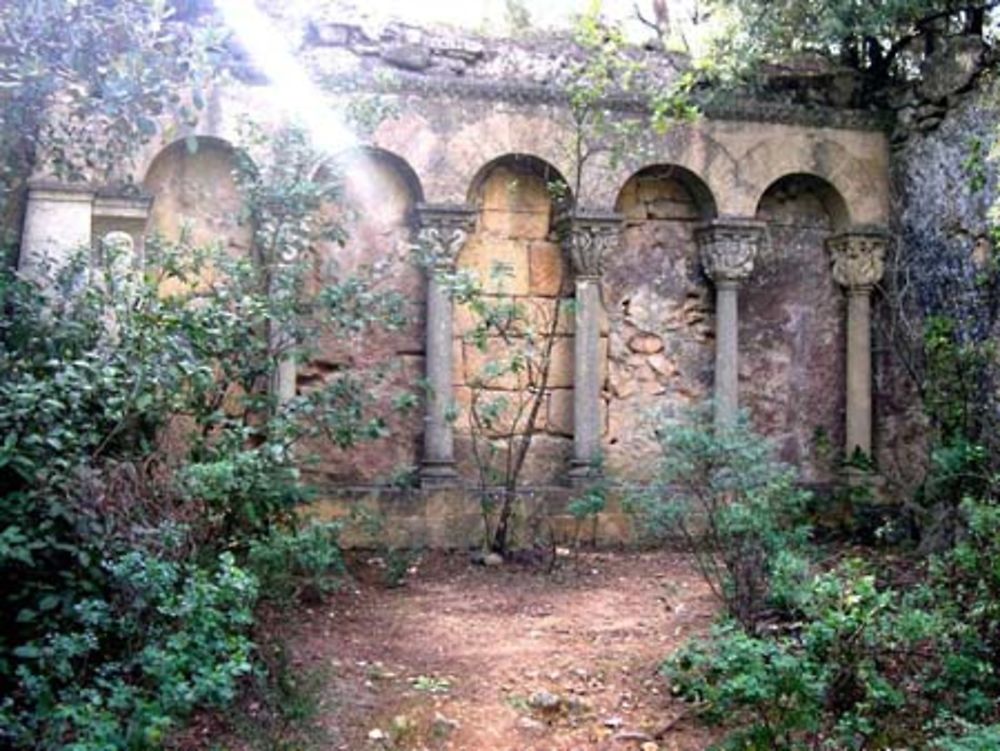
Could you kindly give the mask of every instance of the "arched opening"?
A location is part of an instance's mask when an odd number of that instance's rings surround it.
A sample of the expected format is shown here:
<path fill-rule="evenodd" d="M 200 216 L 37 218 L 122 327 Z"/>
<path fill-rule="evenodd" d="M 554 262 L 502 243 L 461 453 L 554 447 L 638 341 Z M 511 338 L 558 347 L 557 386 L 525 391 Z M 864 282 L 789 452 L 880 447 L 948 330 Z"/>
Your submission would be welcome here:
<path fill-rule="evenodd" d="M 162 150 L 151 163 L 143 182 L 144 187 L 153 197 L 148 227 L 170 241 L 177 241 L 186 228 L 191 244 L 198 245 L 219 242 L 230 252 L 237 254 L 246 253 L 251 245 L 251 229 L 239 221 L 243 204 L 233 173 L 237 166 L 236 155 L 232 145 L 221 139 L 211 137 L 178 140 Z"/>
<path fill-rule="evenodd" d="M 633 174 L 621 189 L 616 202 L 616 210 L 625 215 L 627 221 L 686 221 L 707 220 L 716 216 L 717 212 L 715 200 L 705 182 L 693 172 L 681 166 L 668 164 L 648 166 Z"/>
<path fill-rule="evenodd" d="M 607 389 L 609 420 L 607 456 L 611 471 L 640 479 L 644 468 L 636 466 L 633 456 L 655 454 L 654 438 L 648 428 L 647 415 L 662 408 L 679 412 L 710 395 L 713 354 L 713 338 L 711 291 L 701 271 L 694 228 L 716 215 L 716 203 L 710 189 L 696 174 L 678 165 L 651 165 L 634 173 L 622 186 L 614 208 L 626 218 L 620 250 L 606 261 L 604 292 L 610 320 L 610 355 Z"/>
<path fill-rule="evenodd" d="M 459 414 L 455 424 L 457 457 L 462 475 L 474 478 L 480 469 L 474 457 L 484 457 L 481 448 L 472 446 L 477 430 L 472 427 L 473 404 L 485 411 L 489 407 L 499 411 L 492 428 L 499 451 L 506 451 L 501 434 L 533 434 L 529 459 L 520 480 L 531 485 L 557 482 L 564 474 L 572 448 L 572 364 L 573 360 L 572 315 L 568 300 L 573 290 L 571 271 L 553 227 L 560 204 L 567 196 L 565 179 L 555 168 L 539 158 L 522 154 L 511 154 L 493 160 L 479 170 L 469 190 L 469 202 L 478 208 L 476 224 L 458 259 L 459 268 L 474 275 L 481 283 L 488 305 L 509 305 L 515 312 L 517 336 L 491 336 L 482 347 L 470 336 L 483 320 L 472 306 L 456 305 L 454 333 L 455 393 Z M 536 366 L 494 377 L 489 376 L 499 363 L 509 363 L 519 357 L 550 362 L 544 378 Z M 532 424 L 530 402 L 540 393 L 543 401 Z M 530 337 L 538 344 L 533 347 L 526 342 Z"/>
<path fill-rule="evenodd" d="M 780 457 L 798 467 L 803 481 L 824 482 L 832 480 L 838 468 L 838 448 L 843 445 L 843 414 L 845 407 L 844 297 L 831 275 L 825 240 L 849 220 L 844 199 L 828 181 L 813 175 L 797 173 L 777 179 L 763 194 L 757 206 L 757 218 L 767 223 L 769 233 L 752 276 L 741 294 L 741 397 L 751 413 L 757 428 L 777 441 Z"/>
<path fill-rule="evenodd" d="M 338 198 L 323 207 L 324 216 L 337 226 L 340 236 L 320 242 L 315 249 L 312 291 L 360 280 L 378 295 L 393 296 L 404 302 L 405 324 L 391 330 L 378 323 L 361 331 L 330 330 L 314 343 L 312 359 L 297 368 L 297 390 L 308 391 L 349 375 L 359 380 L 373 400 L 371 408 L 386 422 L 390 436 L 364 442 L 349 450 L 341 450 L 325 439 L 313 440 L 307 448 L 319 461 L 305 471 L 318 473 L 326 481 L 359 484 L 384 484 L 418 464 L 422 422 L 419 410 L 404 411 L 392 409 L 394 399 L 421 381 L 424 371 L 424 313 L 426 289 L 422 273 L 411 257 L 414 208 L 424 196 L 417 175 L 404 159 L 386 150 L 366 148 L 346 152 L 318 165 L 313 179 L 331 179 L 339 185 Z"/>
<path fill-rule="evenodd" d="M 759 200 L 757 210 L 758 218 L 764 219 L 773 227 L 795 226 L 820 228 L 830 231 L 840 231 L 847 227 L 850 222 L 846 201 L 837 189 L 825 179 L 808 173 L 796 173 L 782 177 L 771 184 Z"/>

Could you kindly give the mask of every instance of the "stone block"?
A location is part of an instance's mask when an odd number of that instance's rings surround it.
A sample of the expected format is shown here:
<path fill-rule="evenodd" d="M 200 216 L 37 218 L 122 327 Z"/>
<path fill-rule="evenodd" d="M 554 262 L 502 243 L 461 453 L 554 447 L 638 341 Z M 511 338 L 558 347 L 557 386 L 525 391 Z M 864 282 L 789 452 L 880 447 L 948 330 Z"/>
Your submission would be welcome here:
<path fill-rule="evenodd" d="M 541 177 L 505 166 L 498 166 L 492 170 L 482 186 L 482 206 L 485 211 L 508 212 L 549 213 L 551 200 L 547 186 Z"/>
<path fill-rule="evenodd" d="M 573 341 L 572 337 L 565 337 L 559 336 L 553 344 L 547 385 L 551 388 L 571 388 L 573 384 L 574 356 Z"/>
<path fill-rule="evenodd" d="M 564 437 L 542 434 L 534 436 L 522 473 L 524 483 L 543 484 L 563 484 L 572 454 L 572 440 Z"/>
<path fill-rule="evenodd" d="M 553 346 L 548 382 L 549 388 L 571 388 L 573 384 L 574 348 L 573 338 L 560 336 L 556 340 Z M 608 337 L 601 337 L 599 343 L 599 352 L 600 382 L 604 383 L 607 377 L 608 367 Z"/>
<path fill-rule="evenodd" d="M 530 294 L 535 295 L 553 297 L 560 295 L 567 276 L 567 266 L 562 248 L 556 243 L 548 242 L 533 242 L 528 247 L 530 274 Z"/>
<path fill-rule="evenodd" d="M 573 436 L 573 389 L 554 389 L 549 394 L 547 399 L 545 428 L 547 432 L 558 435 Z"/>
<path fill-rule="evenodd" d="M 432 63 L 431 54 L 429 50 L 419 44 L 397 44 L 385 46 L 381 51 L 381 56 L 383 60 L 391 65 L 407 70 L 422 71 L 429 67 Z"/>
<path fill-rule="evenodd" d="M 697 220 L 700 215 L 697 207 L 689 200 L 680 201 L 669 198 L 659 198 L 644 205 L 648 218 L 654 220 L 672 220 L 686 221 Z"/>
<path fill-rule="evenodd" d="M 572 306 L 572 300 L 565 299 L 558 301 L 558 307 L 556 300 L 549 298 L 527 298 L 522 301 L 524 310 L 525 323 L 531 327 L 540 336 L 550 331 L 554 321 L 555 324 L 555 334 L 564 336 L 573 334 L 574 320 Z M 554 316 L 558 316 L 557 320 L 553 321 Z"/>
<path fill-rule="evenodd" d="M 562 436 L 572 437 L 574 432 L 573 405 L 573 389 L 554 389 L 549 394 L 547 400 L 544 429 L 549 433 Z M 599 403 L 601 433 L 605 435 L 607 431 L 608 415 L 608 407 L 607 402 L 603 397 Z"/>
<path fill-rule="evenodd" d="M 550 213 L 546 211 L 499 211 L 487 209 L 483 209 L 480 216 L 480 230 L 486 234 L 506 239 L 513 239 L 542 241 L 547 238 L 550 228 Z"/>
<path fill-rule="evenodd" d="M 637 353 L 651 355 L 659 352 L 663 350 L 664 346 L 662 339 L 657 335 L 647 332 L 639 332 L 628 339 L 628 346 L 630 350 Z"/>
<path fill-rule="evenodd" d="M 678 374 L 678 364 L 660 352 L 652 355 L 648 358 L 647 362 L 650 368 L 662 379 L 670 379 Z"/>
<path fill-rule="evenodd" d="M 630 369 L 612 364 L 610 372 L 609 383 L 609 389 L 612 396 L 617 399 L 627 399 L 638 392 L 638 385 Z"/>
<path fill-rule="evenodd" d="M 528 295 L 530 287 L 530 278 L 526 243 L 509 240 L 492 238 L 478 234 L 471 238 L 459 256 L 458 262 L 460 267 L 476 274 L 486 294 Z"/>

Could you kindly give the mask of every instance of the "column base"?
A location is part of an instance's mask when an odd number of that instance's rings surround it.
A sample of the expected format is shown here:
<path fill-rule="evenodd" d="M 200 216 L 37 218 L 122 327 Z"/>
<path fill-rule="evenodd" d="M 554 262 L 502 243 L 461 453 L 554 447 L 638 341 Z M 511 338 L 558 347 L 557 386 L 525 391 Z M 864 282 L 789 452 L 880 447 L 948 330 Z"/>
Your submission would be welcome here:
<path fill-rule="evenodd" d="M 452 487 L 458 484 L 459 479 L 454 461 L 425 461 L 422 465 L 420 471 L 420 487 L 425 488 L 433 488 Z"/>
<path fill-rule="evenodd" d="M 585 488 L 602 479 L 603 474 L 599 467 L 596 467 L 593 462 L 586 460 L 572 459 L 570 463 L 570 468 L 568 474 L 568 480 L 570 487 L 577 489 Z"/>

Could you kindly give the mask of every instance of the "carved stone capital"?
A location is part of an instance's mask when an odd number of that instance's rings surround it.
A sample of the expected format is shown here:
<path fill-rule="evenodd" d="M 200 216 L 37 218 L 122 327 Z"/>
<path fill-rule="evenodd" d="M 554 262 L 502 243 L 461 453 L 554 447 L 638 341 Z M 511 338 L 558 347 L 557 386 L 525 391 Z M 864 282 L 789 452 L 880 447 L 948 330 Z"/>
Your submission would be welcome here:
<path fill-rule="evenodd" d="M 882 278 L 884 271 L 884 262 L 888 239 L 887 233 L 880 230 L 864 230 L 844 233 L 827 239 L 827 248 L 831 256 L 833 276 L 836 282 L 851 291 L 869 289 Z"/>
<path fill-rule="evenodd" d="M 762 244 L 766 225 L 762 222 L 746 219 L 718 219 L 703 225 L 696 230 L 696 237 L 699 247 L 702 263 L 708 276 L 716 283 L 738 283 L 748 278 L 753 272 L 755 260 Z"/>
<path fill-rule="evenodd" d="M 622 216 L 615 213 L 579 210 L 560 219 L 558 225 L 563 243 L 571 258 L 576 279 L 599 279 L 603 273 L 607 254 L 615 250 L 619 247 Z"/>
<path fill-rule="evenodd" d="M 465 205 L 443 204 L 418 204 L 416 208 L 419 225 L 417 236 L 418 242 L 430 266 L 437 269 L 449 269 L 454 267 L 457 257 L 474 226 L 476 213 L 474 209 Z"/>

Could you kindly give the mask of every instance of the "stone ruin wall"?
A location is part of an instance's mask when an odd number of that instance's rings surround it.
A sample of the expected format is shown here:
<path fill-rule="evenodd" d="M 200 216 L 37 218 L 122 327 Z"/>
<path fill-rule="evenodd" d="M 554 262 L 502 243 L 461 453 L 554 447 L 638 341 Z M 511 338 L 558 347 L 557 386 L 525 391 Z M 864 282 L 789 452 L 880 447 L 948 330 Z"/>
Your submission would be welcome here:
<path fill-rule="evenodd" d="M 888 144 L 884 132 L 857 113 L 748 105 L 743 113 L 713 112 L 693 123 L 675 126 L 661 137 L 647 132 L 620 165 L 598 158 L 583 177 L 579 204 L 623 216 L 620 247 L 605 259 L 600 330 L 601 446 L 609 476 L 622 482 L 652 478 L 657 452 L 649 418 L 660 409 L 675 414 L 712 396 L 715 338 L 714 289 L 700 261 L 695 229 L 708 219 L 735 217 L 765 221 L 767 229 L 755 270 L 739 291 L 740 397 L 758 429 L 776 442 L 780 456 L 796 465 L 804 482 L 832 482 L 844 441 L 845 383 L 845 295 L 832 274 L 825 239 L 853 227 L 889 226 Z M 524 479 L 531 486 L 564 486 L 573 443 L 573 319 L 563 310 L 572 294 L 572 267 L 554 235 L 552 203 L 537 164 L 561 177 L 574 173 L 566 148 L 572 135 L 556 89 L 545 88 L 564 62 L 555 54 L 474 40 L 429 43 L 412 29 L 380 43 L 349 26 L 310 22 L 303 27 L 301 57 L 326 80 L 334 101 L 346 108 L 359 89 L 377 97 L 387 113 L 358 148 L 337 158 L 346 165 L 342 206 L 330 207 L 344 222 L 349 238 L 344 248 L 331 244 L 319 250 L 316 278 L 367 263 L 381 264 L 385 284 L 409 299 L 411 316 L 404 331 L 320 344 L 316 359 L 297 370 L 296 387 L 303 390 L 346 368 L 362 373 L 385 402 L 401 390 L 416 388 L 426 370 L 424 318 L 426 280 L 411 258 L 418 203 L 463 204 L 475 209 L 475 226 L 457 264 L 486 274 L 496 260 L 511 265 L 507 291 L 547 316 L 561 306 L 550 389 Z M 192 132 L 204 145 L 193 154 L 166 136 L 138 159 L 128 175 L 153 195 L 150 226 L 175 237 L 183 221 L 190 222 L 198 236 L 220 238 L 236 251 L 247 247 L 246 231 L 235 220 L 238 203 L 228 150 L 242 115 L 268 119 L 264 83 L 247 75 L 212 95 L 206 117 Z M 342 489 L 391 485 L 421 465 L 425 422 L 420 411 L 391 418 L 391 437 L 344 452 L 318 442 L 319 464 L 309 469 L 336 514 L 344 512 Z M 476 480 L 462 414 L 484 355 L 462 338 L 471 323 L 459 305 L 454 312 L 453 377 L 456 458 L 463 482 Z M 433 501 L 415 511 L 411 495 L 402 513 L 425 519 L 450 515 L 432 511 Z M 878 421 L 874 425 L 874 451 L 877 457 L 889 449 Z M 425 533 L 423 537 L 452 539 L 448 532 Z M 636 116 L 624 105 L 617 117 Z"/>

